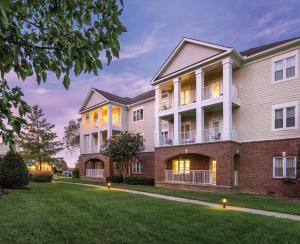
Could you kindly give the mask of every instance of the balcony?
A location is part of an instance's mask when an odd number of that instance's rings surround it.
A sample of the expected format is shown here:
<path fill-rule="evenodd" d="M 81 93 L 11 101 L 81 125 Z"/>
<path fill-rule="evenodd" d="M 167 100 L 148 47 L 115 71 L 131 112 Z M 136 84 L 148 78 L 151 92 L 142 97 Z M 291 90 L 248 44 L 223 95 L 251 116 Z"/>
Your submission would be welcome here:
<path fill-rule="evenodd" d="M 215 185 L 216 183 L 216 175 L 214 171 L 210 170 L 190 170 L 184 173 L 177 173 L 176 171 L 170 170 L 165 170 L 165 182 L 176 183 L 196 184 L 199 185 Z"/>
<path fill-rule="evenodd" d="M 203 100 L 215 99 L 220 97 L 223 96 L 223 84 L 220 80 L 220 82 L 216 82 L 210 85 L 204 87 L 203 90 Z M 234 101 L 238 102 L 238 94 L 237 87 L 233 85 L 232 86 L 232 97 Z"/>
<path fill-rule="evenodd" d="M 194 103 L 196 102 L 196 90 L 185 90 L 187 91 L 182 91 L 181 93 L 180 102 L 180 106 L 182 106 Z"/>
<path fill-rule="evenodd" d="M 213 142 L 222 141 L 223 139 L 223 127 L 214 127 L 216 128 L 212 128 L 204 129 L 203 132 L 203 142 L 207 143 L 208 142 Z M 236 130 L 234 129 L 232 129 L 232 140 L 236 141 Z"/>
<path fill-rule="evenodd" d="M 173 145 L 173 139 L 174 141 L 173 136 L 174 135 L 162 134 L 160 140 L 160 145 L 163 146 L 168 146 Z"/>
<path fill-rule="evenodd" d="M 183 144 L 188 144 L 195 143 L 196 141 L 196 131 L 187 131 L 185 132 L 181 132 L 180 135 L 180 143 Z"/>
<path fill-rule="evenodd" d="M 210 85 L 204 87 L 203 90 L 203 100 L 205 100 L 219 97 L 223 95 L 223 83 L 221 82 L 217 82 Z"/>

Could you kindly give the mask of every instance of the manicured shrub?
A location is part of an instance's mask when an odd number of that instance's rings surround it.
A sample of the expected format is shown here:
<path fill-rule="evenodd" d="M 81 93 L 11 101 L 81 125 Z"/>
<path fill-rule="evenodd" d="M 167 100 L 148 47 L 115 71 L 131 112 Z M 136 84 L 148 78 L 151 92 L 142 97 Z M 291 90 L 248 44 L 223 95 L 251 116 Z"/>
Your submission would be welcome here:
<path fill-rule="evenodd" d="M 110 176 L 106 178 L 106 182 L 117 183 L 123 183 L 123 177 L 121 176 Z"/>
<path fill-rule="evenodd" d="M 78 167 L 77 167 L 73 169 L 72 172 L 72 178 L 79 178 L 80 174 L 80 171 Z"/>
<path fill-rule="evenodd" d="M 27 167 L 22 158 L 19 154 L 11 151 L 9 151 L 3 158 L 0 162 L 0 185 L 4 188 L 22 188 L 29 184 Z"/>
<path fill-rule="evenodd" d="M 153 186 L 154 184 L 154 180 L 153 178 L 145 177 L 136 177 L 132 176 L 134 177 L 128 177 L 124 178 L 124 183 L 134 185 L 149 185 Z"/>
<path fill-rule="evenodd" d="M 51 182 L 53 178 L 53 176 L 52 172 L 45 172 L 41 171 L 38 171 L 34 172 L 30 172 L 29 176 L 29 180 L 32 182 L 38 182 L 42 183 L 47 182 Z"/>

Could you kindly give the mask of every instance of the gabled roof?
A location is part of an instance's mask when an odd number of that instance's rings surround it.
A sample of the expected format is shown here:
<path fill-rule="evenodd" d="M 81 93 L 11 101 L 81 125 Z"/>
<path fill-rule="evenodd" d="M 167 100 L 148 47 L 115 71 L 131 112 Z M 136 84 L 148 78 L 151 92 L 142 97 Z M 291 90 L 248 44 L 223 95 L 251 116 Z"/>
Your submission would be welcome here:
<path fill-rule="evenodd" d="M 299 36 L 297 37 L 296 37 L 288 39 L 275 42 L 259 46 L 242 51 L 239 53 L 243 56 L 247 56 L 246 57 L 254 55 L 261 52 L 266 51 L 270 49 L 274 48 L 287 43 L 298 39 L 300 40 L 300 36 Z"/>
<path fill-rule="evenodd" d="M 131 97 L 124 97 L 118 96 L 114 94 L 95 88 L 91 88 L 91 89 L 86 98 L 82 106 L 81 107 L 79 112 L 83 111 L 85 109 L 83 109 L 91 93 L 91 92 L 95 92 L 107 100 L 107 101 L 114 102 L 127 106 L 135 104 L 149 99 L 154 98 L 155 94 L 155 90 L 151 90 L 143 93 L 134 97 L 130 98 Z"/>
<path fill-rule="evenodd" d="M 176 56 L 181 50 L 184 45 L 188 43 L 205 47 L 217 50 L 221 51 L 220 52 L 220 53 L 232 51 L 234 49 L 233 48 L 225 46 L 212 43 L 206 42 L 199 40 L 184 37 L 176 47 L 171 54 L 164 63 L 152 79 L 151 84 L 155 83 L 155 82 L 160 76 L 167 67 L 173 60 Z"/>

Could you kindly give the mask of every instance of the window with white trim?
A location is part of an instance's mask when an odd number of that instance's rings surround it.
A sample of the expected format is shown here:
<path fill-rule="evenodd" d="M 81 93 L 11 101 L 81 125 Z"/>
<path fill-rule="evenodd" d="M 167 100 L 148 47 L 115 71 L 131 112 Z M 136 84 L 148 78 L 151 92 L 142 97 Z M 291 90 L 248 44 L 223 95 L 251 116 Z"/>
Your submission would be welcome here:
<path fill-rule="evenodd" d="M 281 130 L 294 129 L 298 128 L 298 102 L 292 102 L 288 103 L 275 105 L 272 106 L 272 130 L 275 131 Z"/>
<path fill-rule="evenodd" d="M 142 121 L 143 119 L 143 108 L 138 108 L 140 109 L 133 110 L 133 120 L 134 122 L 138 121 Z"/>
<path fill-rule="evenodd" d="M 288 157 L 274 157 L 273 160 L 273 178 L 295 178 L 296 176 L 296 157 L 292 157 L 286 156 Z"/>
<path fill-rule="evenodd" d="M 272 82 L 276 84 L 286 80 L 294 79 L 298 77 L 298 51 L 293 51 L 276 57 L 272 59 Z"/>
<path fill-rule="evenodd" d="M 142 162 L 136 161 L 137 162 L 133 162 L 132 165 L 132 173 L 135 174 L 142 174 L 144 170 L 144 166 Z"/>

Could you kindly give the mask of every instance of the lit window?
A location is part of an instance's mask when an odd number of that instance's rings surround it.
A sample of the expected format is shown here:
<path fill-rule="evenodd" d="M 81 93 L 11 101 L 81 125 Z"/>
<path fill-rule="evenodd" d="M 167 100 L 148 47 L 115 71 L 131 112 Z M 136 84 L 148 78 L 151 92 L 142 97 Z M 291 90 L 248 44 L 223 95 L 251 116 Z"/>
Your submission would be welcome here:
<path fill-rule="evenodd" d="M 190 160 L 180 159 L 182 160 L 173 160 L 172 163 L 172 169 L 175 174 L 188 173 L 190 173 Z"/>
<path fill-rule="evenodd" d="M 139 108 L 141 109 L 137 109 L 133 111 L 133 120 L 134 122 L 143 120 L 143 108 Z"/>
<path fill-rule="evenodd" d="M 286 178 L 284 177 L 291 178 L 295 178 L 296 176 L 296 157 L 274 157 L 273 160 L 273 177 L 276 178 Z"/>
<path fill-rule="evenodd" d="M 293 51 L 279 56 L 272 59 L 273 79 L 273 83 L 278 83 L 287 80 L 297 78 L 298 74 L 298 66 L 297 68 L 298 62 L 298 51 Z"/>
<path fill-rule="evenodd" d="M 298 102 L 291 102 L 289 103 L 276 105 L 272 106 L 272 115 L 273 123 L 272 121 L 274 131 L 280 130 L 295 129 L 298 127 Z"/>
<path fill-rule="evenodd" d="M 144 170 L 144 167 L 142 162 L 136 161 L 137 162 L 133 162 L 132 165 L 132 173 L 135 174 L 142 174 Z"/>

